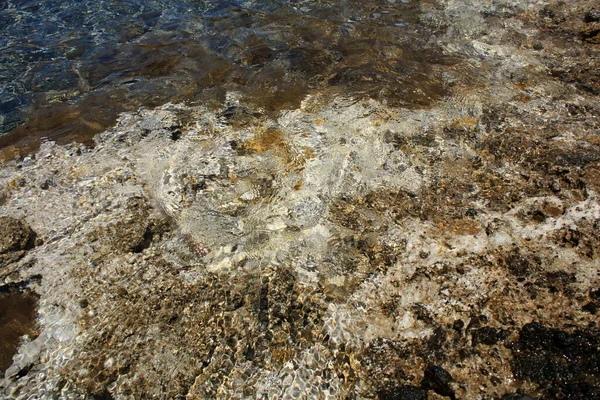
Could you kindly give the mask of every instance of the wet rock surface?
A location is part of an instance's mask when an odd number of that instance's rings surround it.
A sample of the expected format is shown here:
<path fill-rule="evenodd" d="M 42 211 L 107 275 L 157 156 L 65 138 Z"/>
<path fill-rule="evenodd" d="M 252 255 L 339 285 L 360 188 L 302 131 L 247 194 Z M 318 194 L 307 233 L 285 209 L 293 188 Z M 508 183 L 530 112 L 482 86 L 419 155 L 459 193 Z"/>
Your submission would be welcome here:
<path fill-rule="evenodd" d="M 384 400 L 427 400 L 428 398 L 427 390 L 419 387 L 411 386 L 403 386 L 395 388 L 388 391 L 383 391 L 378 394 L 379 399 Z"/>
<path fill-rule="evenodd" d="M 17 352 L 23 337 L 27 340 L 35 339 L 36 333 L 37 302 L 38 298 L 32 291 L 22 284 L 9 284 L 0 286 L 0 368 L 3 372 L 9 368 L 13 362 L 13 357 Z"/>
<path fill-rule="evenodd" d="M 576 330 L 571 333 L 555 329 L 550 329 L 538 323 L 534 322 L 523 327 L 513 348 L 514 356 L 512 367 L 516 377 L 521 379 L 528 378 L 540 385 L 543 390 L 543 396 L 550 398 L 595 398 L 599 396 L 597 384 L 597 378 L 600 371 L 598 344 L 598 327 L 582 330 Z"/>
<path fill-rule="evenodd" d="M 439 395 L 453 399 L 455 399 L 455 393 L 451 386 L 453 379 L 449 372 L 438 366 L 428 366 L 424 371 L 424 376 L 421 385 L 423 388 L 432 390 Z"/>
<path fill-rule="evenodd" d="M 30 228 L 25 221 L 19 220 L 9 216 L 0 216 L 0 253 L 4 254 L 8 252 L 24 250 L 30 244 L 33 234 Z"/>
<path fill-rule="evenodd" d="M 595 22 L 592 2 L 467 2 L 450 0 L 421 3 L 421 23 L 439 32 L 432 38 L 447 56 L 464 60 L 445 73 L 448 95 L 418 109 L 369 100 L 319 93 L 304 97 L 299 106 L 274 115 L 231 91 L 219 111 L 200 105 L 172 105 L 122 114 L 117 125 L 96 137 L 95 145 L 43 143 L 37 154 L 4 165 L 0 172 L 1 214 L 11 217 L 15 239 L 7 239 L 6 254 L 20 253 L 1 269 L 5 286 L 24 282 L 39 297 L 37 337 L 23 338 L 1 385 L 4 397 L 27 398 L 43 393 L 49 398 L 199 398 L 560 399 L 599 398 L 598 335 L 600 220 L 600 161 L 597 44 L 579 33 Z M 36 247 L 23 244 L 26 225 L 37 234 Z M 255 54 L 256 60 L 270 58 L 266 50 Z"/>

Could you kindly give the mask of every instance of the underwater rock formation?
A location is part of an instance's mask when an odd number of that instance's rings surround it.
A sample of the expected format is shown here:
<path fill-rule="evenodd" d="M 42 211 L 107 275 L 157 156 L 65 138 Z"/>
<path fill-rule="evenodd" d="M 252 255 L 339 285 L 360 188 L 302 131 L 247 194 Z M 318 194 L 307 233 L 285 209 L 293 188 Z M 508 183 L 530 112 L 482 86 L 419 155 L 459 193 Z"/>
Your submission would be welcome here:
<path fill-rule="evenodd" d="M 0 171 L 4 229 L 18 225 L 13 236 L 4 236 L 2 249 L 23 254 L 3 265 L 0 274 L 5 285 L 16 285 L 37 295 L 37 333 L 23 339 L 0 386 L 5 398 L 295 398 L 464 399 L 599 398 L 598 311 L 600 304 L 600 126 L 598 44 L 588 35 L 595 18 L 592 2 L 524 2 L 505 0 L 490 2 L 442 0 L 421 3 L 423 23 L 440 31 L 430 39 L 458 61 L 444 76 L 448 95 L 422 107 L 405 108 L 376 99 L 314 93 L 305 97 L 298 109 L 282 111 L 275 116 L 230 92 L 221 111 L 198 105 L 169 105 L 122 114 L 115 126 L 95 137 L 95 145 L 43 143 L 36 154 L 5 164 Z"/>

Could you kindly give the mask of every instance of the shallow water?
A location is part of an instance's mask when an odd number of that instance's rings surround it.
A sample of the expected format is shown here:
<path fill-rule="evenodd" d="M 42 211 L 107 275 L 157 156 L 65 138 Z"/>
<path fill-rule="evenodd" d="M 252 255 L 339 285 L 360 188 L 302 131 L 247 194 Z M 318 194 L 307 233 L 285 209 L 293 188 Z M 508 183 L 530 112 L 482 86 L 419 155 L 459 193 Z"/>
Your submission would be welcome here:
<path fill-rule="evenodd" d="M 46 0 L 42 1 L 0 1 L 0 135 L 0 149 L 9 146 L 28 147 L 44 136 L 63 143 L 75 139 L 85 141 L 113 124 L 120 112 L 172 102 L 197 102 L 220 108 L 228 91 L 238 91 L 244 100 L 271 112 L 297 108 L 306 95 L 320 93 L 330 95 L 343 94 L 358 98 L 371 97 L 390 104 L 411 107 L 426 107 L 445 93 L 440 74 L 455 62 L 427 43 L 434 33 L 419 26 L 420 10 L 418 1 L 398 0 L 374 0 L 355 2 L 340 0 L 318 1 L 206 1 L 183 0 L 161 1 L 69 1 Z"/>
<path fill-rule="evenodd" d="M 443 396 L 462 399 L 541 398 L 597 398 L 600 386 L 597 320 L 599 301 L 600 155 L 598 98 L 593 91 L 599 48 L 586 35 L 597 27 L 590 0 L 561 3 L 544 2 L 425 0 L 418 3 L 188 3 L 177 9 L 151 2 L 127 13 L 103 3 L 73 5 L 92 39 L 65 47 L 80 49 L 56 62 L 71 65 L 77 79 L 59 90 L 39 89 L 36 108 L 23 109 L 28 121 L 6 138 L 11 152 L 18 136 L 33 143 L 36 134 L 83 140 L 110 122 L 119 109 L 187 99 L 193 105 L 173 104 L 121 113 L 115 126 L 94 137 L 95 147 L 45 142 L 36 155 L 0 167 L 0 214 L 24 219 L 36 235 L 35 247 L 2 259 L 22 258 L 0 270 L 0 279 L 29 286 L 40 296 L 37 314 L 27 311 L 40 334 L 33 342 L 13 336 L 21 345 L 0 386 L 3 398 L 298 398 L 303 396 L 327 399 Z M 23 38 L 60 14 L 61 5 L 36 23 L 30 21 Z M 29 64 L 34 68 L 55 63 L 49 59 Z"/>
<path fill-rule="evenodd" d="M 2 374 L 12 363 L 12 359 L 17 350 L 22 336 L 27 334 L 32 339 L 35 333 L 35 324 L 37 316 L 37 297 L 30 292 L 24 292 L 20 290 L 15 286 L 5 285 L 0 288 L 0 370 Z"/>

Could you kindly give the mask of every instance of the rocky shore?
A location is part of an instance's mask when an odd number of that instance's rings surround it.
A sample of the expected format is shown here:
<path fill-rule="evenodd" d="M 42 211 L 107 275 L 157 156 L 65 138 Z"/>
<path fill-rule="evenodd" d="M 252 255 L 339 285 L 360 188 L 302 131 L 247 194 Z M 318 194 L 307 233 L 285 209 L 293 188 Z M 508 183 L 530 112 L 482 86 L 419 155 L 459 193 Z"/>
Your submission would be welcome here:
<path fill-rule="evenodd" d="M 438 71 L 445 95 L 431 103 L 406 109 L 380 100 L 351 98 L 324 92 L 308 95 L 298 109 L 281 112 L 275 117 L 229 93 L 224 107 L 217 111 L 198 105 L 167 105 L 154 109 L 122 114 L 116 126 L 95 137 L 95 145 L 43 143 L 38 152 L 0 168 L 0 310 L 4 375 L 0 388 L 3 398 L 96 399 L 160 398 L 505 399 L 600 399 L 600 115 L 600 9 L 591 1 L 421 1 L 422 23 L 438 31 L 428 41 L 442 52 L 445 64 Z"/>

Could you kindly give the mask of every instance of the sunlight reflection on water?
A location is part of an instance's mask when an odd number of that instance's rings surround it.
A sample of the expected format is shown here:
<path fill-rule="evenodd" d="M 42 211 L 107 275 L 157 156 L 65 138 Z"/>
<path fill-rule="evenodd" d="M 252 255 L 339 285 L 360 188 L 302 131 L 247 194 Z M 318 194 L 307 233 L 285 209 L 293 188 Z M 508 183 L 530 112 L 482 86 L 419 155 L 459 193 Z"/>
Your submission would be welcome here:
<path fill-rule="evenodd" d="M 191 101 L 221 107 L 228 91 L 239 91 L 245 100 L 270 112 L 297 108 L 307 94 L 325 91 L 333 95 L 340 92 L 357 98 L 370 97 L 398 106 L 424 107 L 445 93 L 439 78 L 444 67 L 455 63 L 427 45 L 431 33 L 418 25 L 420 10 L 418 2 L 379 0 L 349 2 L 341 0 L 319 1 L 130 1 L 70 2 L 48 0 L 40 2 L 0 1 L 0 77 L 0 135 L 0 147 L 30 145 L 42 137 L 64 142 L 89 139 L 113 124 L 120 112 L 172 102 Z"/>

